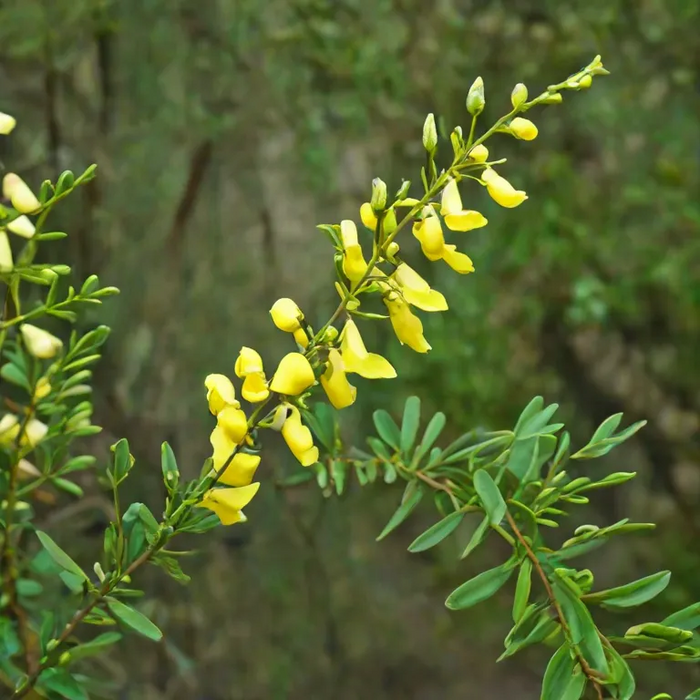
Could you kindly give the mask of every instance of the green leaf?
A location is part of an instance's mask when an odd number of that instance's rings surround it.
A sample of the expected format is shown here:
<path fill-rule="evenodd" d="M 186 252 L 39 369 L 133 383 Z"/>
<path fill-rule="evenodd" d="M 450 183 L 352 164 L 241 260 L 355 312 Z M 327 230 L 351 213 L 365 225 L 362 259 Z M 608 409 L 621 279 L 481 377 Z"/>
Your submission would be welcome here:
<path fill-rule="evenodd" d="M 548 406 L 524 423 L 518 432 L 516 429 L 517 439 L 526 439 L 529 437 L 538 435 L 543 428 L 547 425 L 550 419 L 558 409 L 559 405 L 555 403 Z"/>
<path fill-rule="evenodd" d="M 518 440 L 514 443 L 508 456 L 507 469 L 519 480 L 523 480 L 530 470 L 531 466 L 536 459 L 536 452 L 538 448 L 538 437 L 534 436 L 523 440 Z"/>
<path fill-rule="evenodd" d="M 490 520 L 488 515 L 487 515 L 473 533 L 467 545 L 459 558 L 464 559 L 481 544 L 489 533 L 491 532 L 490 527 Z"/>
<path fill-rule="evenodd" d="M 401 428 L 400 439 L 400 451 L 407 457 L 414 444 L 420 422 L 420 408 L 421 404 L 420 399 L 416 396 L 411 396 L 406 400 Z"/>
<path fill-rule="evenodd" d="M 87 576 L 78 565 L 68 554 L 57 545 L 49 535 L 37 529 L 36 533 L 43 547 L 51 557 L 64 571 L 69 572 L 75 576 L 87 580 Z"/>
<path fill-rule="evenodd" d="M 512 613 L 514 622 L 517 623 L 524 613 L 527 607 L 531 590 L 531 581 L 532 563 L 529 559 L 525 559 L 521 564 L 518 574 Z"/>
<path fill-rule="evenodd" d="M 28 392 L 31 392 L 31 390 L 28 379 L 25 372 L 15 364 L 9 362 L 4 364 L 0 370 L 0 376 L 7 381 L 13 384 L 20 386 Z"/>
<path fill-rule="evenodd" d="M 607 648 L 610 660 L 611 673 L 617 681 L 617 700 L 632 700 L 636 687 L 635 678 L 628 664 L 620 655 L 614 647 L 611 646 Z"/>
<path fill-rule="evenodd" d="M 151 563 L 155 564 L 164 570 L 174 579 L 180 583 L 186 584 L 190 581 L 190 577 L 184 573 L 177 559 L 171 556 L 168 556 L 159 552 L 150 559 Z"/>
<path fill-rule="evenodd" d="M 381 409 L 373 412 L 373 420 L 378 434 L 384 442 L 398 451 L 401 437 L 401 433 L 397 425 L 387 411 Z"/>
<path fill-rule="evenodd" d="M 65 668 L 48 668 L 41 673 L 37 682 L 37 688 L 52 691 L 69 700 L 88 700 L 88 696 L 81 686 L 71 674 Z"/>
<path fill-rule="evenodd" d="M 541 700 L 578 700 L 585 686 L 585 675 L 583 679 L 584 683 L 580 686 L 578 696 L 575 691 L 579 684 L 574 673 L 578 666 L 567 642 L 558 649 L 551 658 L 545 671 L 541 694 Z M 574 689 L 570 688 L 574 682 Z"/>
<path fill-rule="evenodd" d="M 412 553 L 424 551 L 438 544 L 453 532 L 463 520 L 465 513 L 461 511 L 456 511 L 451 513 L 424 532 L 415 539 L 407 549 Z"/>
<path fill-rule="evenodd" d="M 58 471 L 58 474 L 65 474 L 86 469 L 93 465 L 96 461 L 96 457 L 89 455 L 84 455 L 82 456 L 78 456 L 68 460 Z"/>
<path fill-rule="evenodd" d="M 544 399 L 540 396 L 535 396 L 529 403 L 522 412 L 513 431 L 517 434 L 521 432 L 526 423 L 536 416 L 537 414 L 541 412 L 544 406 Z"/>
<path fill-rule="evenodd" d="M 167 442 L 163 442 L 161 446 L 161 465 L 164 483 L 168 491 L 172 492 L 177 486 L 179 479 L 179 471 L 175 455 L 171 447 Z"/>
<path fill-rule="evenodd" d="M 413 457 L 413 465 L 417 466 L 433 445 L 440 435 L 446 424 L 446 417 L 444 413 L 438 411 L 431 419 L 425 430 L 423 437 Z"/>
<path fill-rule="evenodd" d="M 461 585 L 448 596 L 445 605 L 452 610 L 459 610 L 471 607 L 493 596 L 509 579 L 513 572 L 513 563 L 509 561 L 502 565 L 483 572 Z"/>
<path fill-rule="evenodd" d="M 628 439 L 646 425 L 646 421 L 639 421 L 617 434 L 592 444 L 590 443 L 570 457 L 573 459 L 591 459 L 599 457 L 609 453 L 612 449 Z"/>
<path fill-rule="evenodd" d="M 133 608 L 116 600 L 112 599 L 108 601 L 107 606 L 116 619 L 140 634 L 152 640 L 157 642 L 161 640 L 163 635 L 159 628 L 144 615 Z"/>
<path fill-rule="evenodd" d="M 498 487 L 489 473 L 484 469 L 480 469 L 475 472 L 474 477 L 474 487 L 480 499 L 492 525 L 497 525 L 503 520 L 507 509 L 505 501 Z"/>
<path fill-rule="evenodd" d="M 537 606 L 530 606 L 521 619 L 512 629 L 507 638 L 507 648 L 499 658 L 498 662 L 513 655 L 524 648 L 541 642 L 550 636 L 558 627 L 558 623 L 545 612 L 537 614 Z"/>
<path fill-rule="evenodd" d="M 86 578 L 73 573 L 69 571 L 61 571 L 58 575 L 68 588 L 75 594 L 83 594 L 85 583 Z"/>
<path fill-rule="evenodd" d="M 688 695 L 686 696 L 685 700 L 700 700 L 700 688 L 699 688 L 694 691 Z"/>
<path fill-rule="evenodd" d="M 57 488 L 76 497 L 81 498 L 84 494 L 83 489 L 77 484 L 69 480 L 58 477 L 51 478 L 51 483 Z"/>
<path fill-rule="evenodd" d="M 134 459 L 130 454 L 128 441 L 123 438 L 110 448 L 114 454 L 114 459 L 112 471 L 115 484 L 118 484 L 125 479 L 134 463 Z"/>
<path fill-rule="evenodd" d="M 661 624 L 674 627 L 685 630 L 694 630 L 700 627 L 700 602 L 691 605 L 677 612 L 670 615 L 660 622 Z"/>
<path fill-rule="evenodd" d="M 19 596 L 26 597 L 32 597 L 40 595 L 43 591 L 43 586 L 37 581 L 30 579 L 22 578 L 24 579 L 18 579 L 16 583 L 16 589 Z"/>
<path fill-rule="evenodd" d="M 346 469 L 345 464 L 343 461 L 335 459 L 331 459 L 329 464 L 330 468 L 330 473 L 337 495 L 342 495 L 344 489 L 346 478 Z"/>
<path fill-rule="evenodd" d="M 310 469 L 305 469 L 302 471 L 296 472 L 274 482 L 279 486 L 284 487 L 290 487 L 299 485 L 305 483 L 314 479 L 315 473 Z"/>
<path fill-rule="evenodd" d="M 101 634 L 89 641 L 70 648 L 70 656 L 73 661 L 102 654 L 106 649 L 122 639 L 122 635 L 117 632 L 106 632 Z"/>
<path fill-rule="evenodd" d="M 621 609 L 638 606 L 654 598 L 668 586 L 671 576 L 671 571 L 663 571 L 621 586 L 584 595 L 581 599 L 587 603 L 600 604 L 604 607 L 612 609 Z"/>
<path fill-rule="evenodd" d="M 604 420 L 594 433 L 588 444 L 592 445 L 607 438 L 614 433 L 614 432 L 618 427 L 623 417 L 623 413 L 617 413 Z"/>
<path fill-rule="evenodd" d="M 153 515 L 150 510 L 146 505 L 141 503 L 139 505 L 138 514 L 140 519 L 144 526 L 149 542 L 154 539 L 159 530 L 160 527 L 158 522 Z"/>
<path fill-rule="evenodd" d="M 385 527 L 375 541 L 380 541 L 402 523 L 416 507 L 424 495 L 424 490 L 414 482 L 409 482 L 406 487 L 400 505 L 394 513 Z"/>

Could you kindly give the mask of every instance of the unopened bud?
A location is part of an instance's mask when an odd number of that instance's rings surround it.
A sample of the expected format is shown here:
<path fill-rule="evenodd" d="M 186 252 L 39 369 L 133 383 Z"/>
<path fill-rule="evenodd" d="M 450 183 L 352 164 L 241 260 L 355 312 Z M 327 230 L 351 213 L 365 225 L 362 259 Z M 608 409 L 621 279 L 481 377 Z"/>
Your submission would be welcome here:
<path fill-rule="evenodd" d="M 337 338 L 339 334 L 338 330 L 334 326 L 330 325 L 324 332 L 322 339 L 323 342 L 327 343 L 331 343 Z"/>
<path fill-rule="evenodd" d="M 396 194 L 396 199 L 400 201 L 404 200 L 407 196 L 411 185 L 411 181 L 405 179 Z"/>
<path fill-rule="evenodd" d="M 391 208 L 386 211 L 383 221 L 383 230 L 385 235 L 389 235 L 395 231 L 397 227 L 397 224 L 395 212 L 393 208 Z"/>
<path fill-rule="evenodd" d="M 34 213 L 41 208 L 40 202 L 22 179 L 14 173 L 7 173 L 3 179 L 3 196 L 11 201 L 13 207 L 22 214 Z"/>
<path fill-rule="evenodd" d="M 562 103 L 563 99 L 562 95 L 559 93 L 552 93 L 542 100 L 542 104 L 558 104 Z"/>
<path fill-rule="evenodd" d="M 105 575 L 103 570 L 99 562 L 95 562 L 93 568 L 94 571 L 100 582 L 104 582 L 105 578 Z"/>
<path fill-rule="evenodd" d="M 516 108 L 520 107 L 523 103 L 527 101 L 528 95 L 528 90 L 526 86 L 522 83 L 517 83 L 513 89 L 511 95 L 511 102 L 513 107 Z"/>
<path fill-rule="evenodd" d="M 476 116 L 480 114 L 483 110 L 485 105 L 484 84 L 481 77 L 477 77 L 469 90 L 466 102 L 467 110 L 471 115 Z"/>
<path fill-rule="evenodd" d="M 430 153 L 434 152 L 436 148 L 438 140 L 438 136 L 435 122 L 434 113 L 429 113 L 424 123 L 422 139 L 424 148 Z"/>
<path fill-rule="evenodd" d="M 0 272 L 11 272 L 14 267 L 12 251 L 7 234 L 4 229 L 0 229 Z"/>
<path fill-rule="evenodd" d="M 589 89 L 592 83 L 592 79 L 591 75 L 584 75 L 579 81 L 579 85 L 580 89 Z"/>
<path fill-rule="evenodd" d="M 392 260 L 397 253 L 399 252 L 400 248 L 398 243 L 392 241 L 386 248 L 386 254 L 389 260 Z"/>
<path fill-rule="evenodd" d="M 387 187 L 385 182 L 379 178 L 375 178 L 372 182 L 372 190 L 371 203 L 372 209 L 376 212 L 383 211 L 386 206 L 387 198 Z"/>
<path fill-rule="evenodd" d="M 70 663 L 71 657 L 71 655 L 69 651 L 65 651 L 67 652 L 64 652 L 59 656 L 58 663 L 59 666 L 64 666 Z"/>
<path fill-rule="evenodd" d="M 486 162 L 487 158 L 488 160 L 489 153 L 488 149 L 482 144 L 480 144 L 475 146 L 470 150 L 468 155 L 470 159 L 476 162 L 481 163 Z"/>
<path fill-rule="evenodd" d="M 0 134 L 5 135 L 10 134 L 16 125 L 16 119 L 10 115 L 0 112 Z"/>

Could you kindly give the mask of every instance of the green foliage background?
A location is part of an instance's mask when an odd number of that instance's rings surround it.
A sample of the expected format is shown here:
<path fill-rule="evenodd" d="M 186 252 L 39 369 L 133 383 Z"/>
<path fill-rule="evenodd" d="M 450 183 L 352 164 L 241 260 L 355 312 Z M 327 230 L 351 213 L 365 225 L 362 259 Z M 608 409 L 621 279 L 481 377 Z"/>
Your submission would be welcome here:
<path fill-rule="evenodd" d="M 394 188 L 422 159 L 420 131 L 426 112 L 434 111 L 446 130 L 465 121 L 464 96 L 477 73 L 486 81 L 486 124 L 503 112 L 515 81 L 540 89 L 602 54 L 611 77 L 534 115 L 541 136 L 530 145 L 502 137 L 491 150 L 509 158 L 508 178 L 531 197 L 520 209 L 500 211 L 479 191 L 466 203 L 491 219 L 488 228 L 464 235 L 478 272 L 464 279 L 425 264 L 416 266 L 450 301 L 451 312 L 428 317 L 425 328 L 434 351 L 419 358 L 387 336 L 364 335 L 400 369 L 398 380 L 358 384 L 361 398 L 344 419 L 350 441 L 368 433 L 370 408 L 396 409 L 413 392 L 431 409 L 443 409 L 454 433 L 475 425 L 508 427 L 533 393 L 562 403 L 567 421 L 585 436 L 608 414 L 623 410 L 630 421 L 647 417 L 649 426 L 610 459 L 644 474 L 638 485 L 599 497 L 587 520 L 601 525 L 616 520 L 617 511 L 659 522 L 659 530 L 609 554 L 604 584 L 662 567 L 676 572 L 665 602 L 677 608 L 700 597 L 697 504 L 700 497 L 700 380 L 696 360 L 700 339 L 700 54 L 697 46 L 698 0 L 509 0 L 486 2 L 462 0 L 269 0 L 211 0 L 197 4 L 183 0 L 7 0 L 0 9 L 0 108 L 18 117 L 20 127 L 0 152 L 29 183 L 97 161 L 100 176 L 58 214 L 54 226 L 70 231 L 71 261 L 80 279 L 93 272 L 123 292 L 101 312 L 114 328 L 96 383 L 96 421 L 106 428 L 93 447 L 104 459 L 114 438 L 126 435 L 143 464 L 135 488 L 145 502 L 159 503 L 159 444 L 167 438 L 193 472 L 208 453 L 209 422 L 201 381 L 209 371 L 229 372 L 241 344 L 257 347 L 271 364 L 279 337 L 266 312 L 277 296 L 292 295 L 310 317 L 325 318 L 334 303 L 329 248 L 314 224 L 355 217 L 377 174 Z M 157 647 L 133 640 L 105 664 L 128 698 L 391 698 L 536 697 L 544 659 L 527 657 L 494 665 L 509 611 L 505 600 L 501 624 L 491 621 L 499 602 L 458 615 L 443 610 L 444 595 L 487 558 L 455 567 L 456 544 L 409 557 L 404 548 L 431 522 L 428 513 L 380 544 L 373 541 L 400 496 L 386 487 L 325 501 L 314 489 L 274 490 L 273 479 L 292 465 L 284 449 L 261 466 L 264 489 L 248 512 L 251 524 L 224 531 L 189 563 L 196 580 L 186 589 L 153 573 L 154 615 L 168 641 Z M 44 508 L 44 522 L 65 522 L 70 536 L 83 538 L 87 559 L 109 503 L 96 484 L 87 482 L 88 500 Z M 654 666 L 640 681 L 641 690 L 673 690 Z M 697 669 L 675 673 L 684 690 L 698 685 Z"/>

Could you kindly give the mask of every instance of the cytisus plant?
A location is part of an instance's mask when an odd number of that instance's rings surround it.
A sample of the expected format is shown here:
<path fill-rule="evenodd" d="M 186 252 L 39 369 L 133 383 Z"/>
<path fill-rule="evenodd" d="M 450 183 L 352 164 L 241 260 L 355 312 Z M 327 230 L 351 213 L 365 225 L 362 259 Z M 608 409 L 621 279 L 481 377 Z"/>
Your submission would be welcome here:
<path fill-rule="evenodd" d="M 618 533 L 640 528 L 625 522 L 604 528 L 582 527 L 556 551 L 547 547 L 540 530 L 554 526 L 570 505 L 587 502 L 586 491 L 626 480 L 632 475 L 619 472 L 597 483 L 566 475 L 565 462 L 599 456 L 635 432 L 639 424 L 616 434 L 620 415 L 603 423 L 587 446 L 569 456 L 568 438 L 561 424 L 550 423 L 555 408 L 535 398 L 512 431 L 467 435 L 443 450 L 434 446 L 446 419 L 441 413 L 432 418 L 417 446 L 418 399 L 410 399 L 400 428 L 381 410 L 375 416 L 380 438 L 369 439 L 374 455 L 342 450 L 335 412 L 322 399 L 322 391 L 336 411 L 353 404 L 357 393 L 348 375 L 374 379 L 393 379 L 398 373 L 386 359 L 367 350 L 359 327 L 365 323 L 389 321 L 400 343 L 422 354 L 431 349 L 416 311 L 445 312 L 449 304 L 405 261 L 399 241 L 408 226 L 429 261 L 442 261 L 461 275 L 475 270 L 470 258 L 456 247 L 461 233 L 487 225 L 483 214 L 463 207 L 461 185 L 482 186 L 502 208 L 518 207 L 528 198 L 496 171 L 506 161 L 492 159 L 485 143 L 498 133 L 529 141 L 537 137 L 537 126 L 521 115 L 536 106 L 562 103 L 562 93 L 590 88 L 593 78 L 607 74 L 598 56 L 587 67 L 531 99 L 523 83 L 512 89 L 510 110 L 487 129 L 480 129 L 479 117 L 485 104 L 484 83 L 477 78 L 467 95 L 468 129 L 457 127 L 451 133 L 452 160 L 438 162 L 438 134 L 433 114 L 426 119 L 421 140 L 427 154 L 418 189 L 405 180 L 393 197 L 382 179 L 373 180 L 370 200 L 359 208 L 359 226 L 352 220 L 320 226 L 333 244 L 338 306 L 327 321 L 314 325 L 291 298 L 279 298 L 270 311 L 273 323 L 290 337 L 290 347 L 268 379 L 259 352 L 244 346 L 232 366 L 240 388 L 227 376 L 212 373 L 204 381 L 209 411 L 216 419 L 211 435 L 212 454 L 195 480 L 183 479 L 169 444 L 162 444 L 162 471 L 167 497 L 161 512 L 154 515 L 143 503 L 121 504 L 120 487 L 135 466 L 126 440 L 117 441 L 105 476 L 116 510 L 91 571 L 86 571 L 45 532 L 35 526 L 36 496 L 52 488 L 81 499 L 82 491 L 71 475 L 94 466 L 94 458 L 76 453 L 75 439 L 99 431 L 91 422 L 91 370 L 109 330 L 100 326 L 82 335 L 60 328 L 75 323 L 77 310 L 117 291 L 90 276 L 78 290 L 61 283 L 71 268 L 37 262 L 40 243 L 65 236 L 46 227 L 53 206 L 95 175 L 93 166 L 79 177 L 65 171 L 55 183 L 43 182 L 37 196 L 15 173 L 5 173 L 0 214 L 0 277 L 6 290 L 0 333 L 5 414 L 0 420 L 0 539 L 2 570 L 0 633 L 0 680 L 6 696 L 81 699 L 106 692 L 93 658 L 108 651 L 129 631 L 159 641 L 163 633 L 134 604 L 134 576 L 145 563 L 156 565 L 181 582 L 188 579 L 170 542 L 179 533 L 200 533 L 246 520 L 242 512 L 261 486 L 255 479 L 266 429 L 280 432 L 295 458 L 325 489 L 341 490 L 351 469 L 360 482 L 406 480 L 402 502 L 383 534 L 400 524 L 430 490 L 442 518 L 411 545 L 412 552 L 429 548 L 447 536 L 472 512 L 482 517 L 465 555 L 494 531 L 513 548 L 507 562 L 463 584 L 447 598 L 449 608 L 466 608 L 494 594 L 512 577 L 517 579 L 513 616 L 515 625 L 507 639 L 505 657 L 530 644 L 556 637 L 560 646 L 544 673 L 543 697 L 553 700 L 598 697 L 631 698 L 635 683 L 626 658 L 694 659 L 695 608 L 658 623 L 641 624 L 619 637 L 601 633 L 592 619 L 590 607 L 626 608 L 647 601 L 668 583 L 667 572 L 609 591 L 594 591 L 591 571 L 569 568 L 567 561 Z M 71 609 L 49 603 L 56 583 L 70 594 Z M 10 134 L 16 121 L 2 114 L 0 132 Z M 531 593 L 531 581 L 539 580 L 542 596 Z M 90 635 L 89 626 L 109 629 Z"/>

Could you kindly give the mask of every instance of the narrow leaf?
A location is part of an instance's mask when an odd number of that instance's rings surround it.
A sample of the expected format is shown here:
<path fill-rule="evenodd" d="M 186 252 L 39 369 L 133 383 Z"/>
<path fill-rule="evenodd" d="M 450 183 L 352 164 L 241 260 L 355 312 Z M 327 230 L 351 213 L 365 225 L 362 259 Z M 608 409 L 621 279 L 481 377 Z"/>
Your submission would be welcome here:
<path fill-rule="evenodd" d="M 557 650 L 551 658 L 548 664 L 544 675 L 541 696 L 541 700 L 562 700 L 571 680 L 576 666 L 576 662 L 567 643 L 565 643 Z"/>
<path fill-rule="evenodd" d="M 78 565 L 68 554 L 57 545 L 49 535 L 37 529 L 36 533 L 42 545 L 51 557 L 61 568 L 77 577 L 84 579 L 88 578 L 87 576 Z"/>
<path fill-rule="evenodd" d="M 453 532 L 463 520 L 465 513 L 461 511 L 456 511 L 451 513 L 424 532 L 415 539 L 407 549 L 412 553 L 424 551 L 436 545 L 443 540 Z"/>
<path fill-rule="evenodd" d="M 527 607 L 531 590 L 531 580 L 532 564 L 529 559 L 525 559 L 521 565 L 518 574 L 513 606 L 513 620 L 516 624 L 520 620 Z"/>
<path fill-rule="evenodd" d="M 415 508 L 423 497 L 424 490 L 413 482 L 409 482 L 405 490 L 401 503 L 389 521 L 376 540 L 379 541 L 385 537 L 403 522 Z"/>
<path fill-rule="evenodd" d="M 401 452 L 407 456 L 414 445 L 420 422 L 420 399 L 416 396 L 412 396 L 406 400 L 401 428 L 400 441 L 400 446 Z"/>
<path fill-rule="evenodd" d="M 445 605 L 452 610 L 459 610 L 471 607 L 491 597 L 506 583 L 513 573 L 513 566 L 510 561 L 498 567 L 485 571 L 461 585 L 448 596 Z"/>
<path fill-rule="evenodd" d="M 664 590 L 668 586 L 671 576 L 671 571 L 663 571 L 621 586 L 597 592 L 586 594 L 581 599 L 587 603 L 598 603 L 607 608 L 618 609 L 633 607 L 640 605 L 652 599 Z"/>
<path fill-rule="evenodd" d="M 461 555 L 459 559 L 464 559 L 481 544 L 490 532 L 490 521 L 488 515 L 487 515 L 473 533 L 471 538 Z"/>
<path fill-rule="evenodd" d="M 373 412 L 373 421 L 378 434 L 385 443 L 398 450 L 401 436 L 401 434 L 397 425 L 387 411 L 381 409 Z"/>
<path fill-rule="evenodd" d="M 116 619 L 135 631 L 148 638 L 156 642 L 161 640 L 163 635 L 159 628 L 144 615 L 133 608 L 116 600 L 109 600 L 107 604 L 110 611 Z"/>
<path fill-rule="evenodd" d="M 506 504 L 498 487 L 489 473 L 483 469 L 479 469 L 474 475 L 474 486 L 477 493 L 482 502 L 491 524 L 496 525 L 500 523 L 505 515 L 507 509 Z"/>

